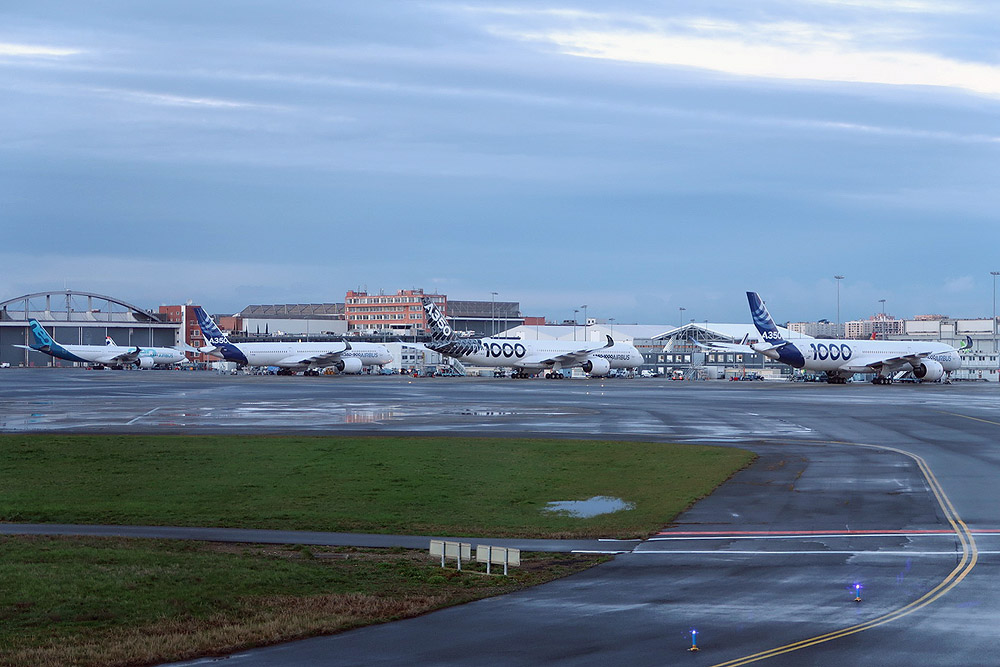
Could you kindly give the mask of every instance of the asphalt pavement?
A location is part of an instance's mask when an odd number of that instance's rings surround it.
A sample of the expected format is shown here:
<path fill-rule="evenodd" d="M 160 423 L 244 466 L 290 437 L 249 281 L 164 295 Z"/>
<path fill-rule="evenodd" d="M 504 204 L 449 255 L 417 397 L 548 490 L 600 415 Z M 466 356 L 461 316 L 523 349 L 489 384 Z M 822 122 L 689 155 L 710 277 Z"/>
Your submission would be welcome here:
<path fill-rule="evenodd" d="M 892 386 L 668 381 L 656 379 L 530 380 L 460 378 L 223 376 L 193 372 L 33 370 L 0 370 L 0 432 L 122 432 L 427 433 L 632 439 L 737 445 L 758 451 L 760 459 L 648 541 L 614 547 L 625 552 L 608 563 L 547 585 L 398 622 L 232 655 L 226 661 L 241 665 L 462 664 L 485 658 L 492 664 L 740 664 L 825 665 L 997 664 L 994 654 L 1000 587 L 996 584 L 1000 455 L 1000 387 L 982 384 Z M 598 550 L 601 542 L 571 546 L 573 550 Z M 688 652 L 694 628 L 701 651 Z"/>

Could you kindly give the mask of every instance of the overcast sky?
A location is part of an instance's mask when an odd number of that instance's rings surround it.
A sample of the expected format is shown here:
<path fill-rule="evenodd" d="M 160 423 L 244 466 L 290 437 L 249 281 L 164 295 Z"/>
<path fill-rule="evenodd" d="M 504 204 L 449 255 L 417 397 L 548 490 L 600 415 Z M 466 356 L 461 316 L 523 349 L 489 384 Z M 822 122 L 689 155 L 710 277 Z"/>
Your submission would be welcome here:
<path fill-rule="evenodd" d="M 35 2 L 0 4 L 0 299 L 63 287 L 106 294 L 147 307 L 193 300 L 213 312 L 235 311 L 251 303 L 342 301 L 347 288 L 388 291 L 419 286 L 458 299 L 520 300 L 524 314 L 563 319 L 585 303 L 591 316 L 646 323 L 686 320 L 749 321 L 744 291 L 759 290 L 777 320 L 836 319 L 836 274 L 842 274 L 841 320 L 867 317 L 881 308 L 902 318 L 927 313 L 989 317 L 994 303 L 991 270 L 1000 270 L 1000 22 L 995 3 L 958 0 L 817 0 L 455 3 L 447 2 Z"/>

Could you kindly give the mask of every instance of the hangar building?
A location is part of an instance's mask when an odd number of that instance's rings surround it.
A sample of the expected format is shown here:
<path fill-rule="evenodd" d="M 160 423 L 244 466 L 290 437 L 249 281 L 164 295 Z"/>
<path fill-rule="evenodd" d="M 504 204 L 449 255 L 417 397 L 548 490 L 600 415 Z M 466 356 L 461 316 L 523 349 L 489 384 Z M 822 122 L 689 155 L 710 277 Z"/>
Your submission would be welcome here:
<path fill-rule="evenodd" d="M 104 345 L 108 335 L 119 345 L 158 346 L 174 346 L 180 342 L 180 328 L 179 324 L 163 321 L 159 315 L 114 297 L 81 291 L 64 290 L 28 294 L 0 302 L 0 363 L 8 363 L 12 366 L 73 366 L 73 362 L 55 359 L 45 354 L 14 347 L 34 343 L 28 324 L 29 319 L 37 319 L 57 342 L 64 344 Z"/>

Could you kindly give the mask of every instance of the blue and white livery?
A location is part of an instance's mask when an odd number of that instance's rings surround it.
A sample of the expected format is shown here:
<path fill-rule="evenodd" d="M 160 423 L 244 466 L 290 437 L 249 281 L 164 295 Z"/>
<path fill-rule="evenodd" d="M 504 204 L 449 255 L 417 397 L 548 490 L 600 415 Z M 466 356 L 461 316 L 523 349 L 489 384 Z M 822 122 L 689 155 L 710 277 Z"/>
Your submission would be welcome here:
<path fill-rule="evenodd" d="M 381 344 L 342 341 L 334 343 L 266 342 L 232 343 L 202 307 L 196 307 L 196 314 L 199 325 L 208 345 L 203 347 L 199 351 L 224 360 L 236 363 L 241 366 L 272 366 L 289 371 L 302 371 L 307 375 L 317 375 L 320 369 L 333 368 L 340 373 L 359 374 L 364 366 L 379 366 L 392 362 L 392 357 L 387 348 Z"/>
<path fill-rule="evenodd" d="M 579 367 L 592 376 L 607 376 L 612 369 L 635 369 L 643 363 L 643 357 L 633 345 L 625 343 L 615 343 L 609 335 L 606 342 L 539 341 L 501 338 L 466 339 L 457 337 L 447 320 L 430 298 L 424 297 L 422 302 L 431 326 L 432 340 L 426 347 L 443 355 L 458 359 L 462 364 L 485 367 L 514 368 L 514 377 L 528 377 L 528 371 L 541 372 L 548 378 L 563 378 L 563 369 Z"/>
<path fill-rule="evenodd" d="M 713 344 L 713 346 L 732 351 L 756 352 L 798 369 L 825 372 L 829 383 L 843 383 L 855 373 L 875 374 L 874 384 L 891 384 L 893 376 L 901 371 L 911 371 L 918 380 L 931 382 L 949 378 L 951 373 L 961 367 L 962 361 L 958 349 L 940 342 L 830 339 L 813 339 L 791 342 L 784 339 L 757 292 L 746 292 L 753 322 L 761 336 L 761 342 L 744 345 Z M 969 337 L 963 350 L 972 346 Z"/>
<path fill-rule="evenodd" d="M 30 318 L 29 323 L 34 341 L 32 345 L 16 345 L 16 347 L 46 354 L 50 356 L 68 361 L 103 366 L 117 366 L 134 365 L 140 368 L 152 368 L 158 365 L 168 365 L 188 363 L 185 353 L 174 348 L 159 347 L 119 346 L 107 335 L 105 345 L 64 345 L 57 343 L 37 320 Z"/>

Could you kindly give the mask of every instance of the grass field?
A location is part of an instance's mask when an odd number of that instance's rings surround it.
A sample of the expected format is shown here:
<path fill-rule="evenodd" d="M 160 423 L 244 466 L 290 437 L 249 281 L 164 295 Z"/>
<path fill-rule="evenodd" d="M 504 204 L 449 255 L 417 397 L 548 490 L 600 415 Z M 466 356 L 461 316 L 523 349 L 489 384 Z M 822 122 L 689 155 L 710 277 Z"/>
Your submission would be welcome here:
<path fill-rule="evenodd" d="M 445 606 L 517 590 L 577 571 L 600 561 L 599 557 L 526 553 L 522 568 L 512 570 L 512 577 L 487 576 L 473 571 L 442 570 L 426 552 L 313 547 L 306 548 L 90 538 L 0 537 L 0 581 L 4 581 L 0 605 L 0 665 L 7 667 L 55 667 L 65 665 L 139 665 L 216 654 L 416 615 Z"/>
<path fill-rule="evenodd" d="M 0 441 L 0 521 L 181 525 L 483 536 L 644 536 L 656 530 L 753 459 L 753 453 L 735 449 L 630 442 L 386 437 L 326 437 L 2 435 Z M 529 553 L 510 579 L 441 570 L 426 552 L 211 544 L 177 541 L 82 538 L 0 537 L 0 666 L 137 665 L 225 652 L 400 618 L 536 584 L 588 567 L 600 558 Z M 582 500 L 600 494 L 632 502 L 634 509 L 583 519 L 542 511 L 549 501 Z"/>
<path fill-rule="evenodd" d="M 2 521 L 182 525 L 391 533 L 508 536 L 644 536 L 656 530 L 753 459 L 753 454 L 739 449 L 633 442 L 485 439 L 426 437 L 343 437 L 60 435 L 0 435 L 0 517 Z M 599 495 L 620 498 L 635 505 L 635 509 L 583 519 L 542 511 L 549 501 L 583 500 Z"/>

